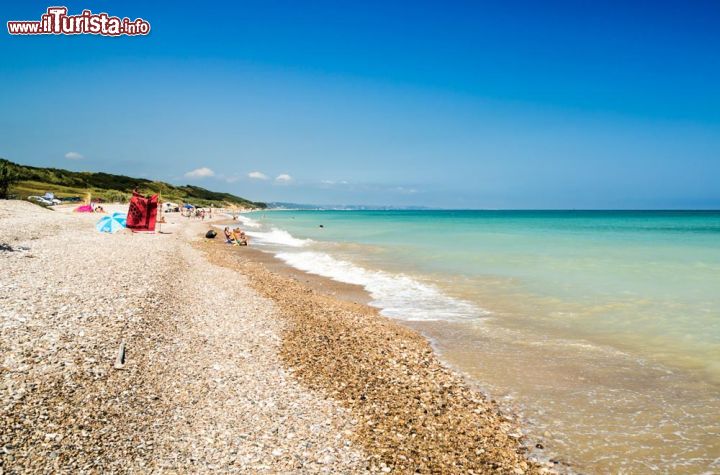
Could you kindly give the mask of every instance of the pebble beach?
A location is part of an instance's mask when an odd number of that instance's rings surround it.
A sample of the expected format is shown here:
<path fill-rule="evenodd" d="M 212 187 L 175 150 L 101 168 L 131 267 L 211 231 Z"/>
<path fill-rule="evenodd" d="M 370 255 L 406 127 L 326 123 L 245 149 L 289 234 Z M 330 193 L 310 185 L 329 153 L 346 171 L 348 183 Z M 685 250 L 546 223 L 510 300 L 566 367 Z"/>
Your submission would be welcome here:
<path fill-rule="evenodd" d="M 99 233 L 93 228 L 98 216 L 44 209 L 26 202 L 0 201 L 0 404 L 0 473 L 178 473 L 218 471 L 225 473 L 549 473 L 550 465 L 530 460 L 519 423 L 439 361 L 427 341 L 416 332 L 382 316 L 366 305 L 335 298 L 250 258 L 250 250 L 203 238 L 210 224 L 170 214 L 156 234 Z"/>

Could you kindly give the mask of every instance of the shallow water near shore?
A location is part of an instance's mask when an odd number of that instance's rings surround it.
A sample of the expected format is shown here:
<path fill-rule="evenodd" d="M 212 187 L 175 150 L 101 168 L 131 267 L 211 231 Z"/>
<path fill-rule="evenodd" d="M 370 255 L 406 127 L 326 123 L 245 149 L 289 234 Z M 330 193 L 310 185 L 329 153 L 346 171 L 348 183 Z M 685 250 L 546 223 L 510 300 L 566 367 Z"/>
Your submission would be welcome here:
<path fill-rule="evenodd" d="M 241 219 L 254 244 L 299 269 L 364 287 L 383 314 L 403 321 L 429 336 L 446 361 L 475 380 L 481 388 L 524 414 L 530 438 L 541 442 L 549 453 L 572 463 L 580 471 L 599 473 L 670 471 L 677 473 L 700 473 L 720 470 L 720 291 L 720 212 L 334 211 L 275 211 L 245 215 Z"/>

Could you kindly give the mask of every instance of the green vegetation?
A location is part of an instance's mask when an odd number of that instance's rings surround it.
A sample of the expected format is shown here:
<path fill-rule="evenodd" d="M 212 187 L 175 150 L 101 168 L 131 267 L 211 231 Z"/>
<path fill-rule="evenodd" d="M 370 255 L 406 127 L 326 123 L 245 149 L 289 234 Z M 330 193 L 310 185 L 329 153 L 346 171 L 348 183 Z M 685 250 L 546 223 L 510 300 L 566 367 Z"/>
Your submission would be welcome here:
<path fill-rule="evenodd" d="M 46 192 L 53 192 L 58 198 L 77 197 L 85 199 L 89 192 L 93 199 L 99 198 L 107 202 L 124 202 L 129 200 L 133 189 L 137 189 L 142 195 L 159 194 L 164 202 L 189 203 L 199 206 L 265 208 L 265 203 L 255 202 L 227 193 L 215 192 L 192 185 L 176 186 L 163 182 L 99 172 L 75 172 L 61 169 L 24 166 L 0 158 L 0 194 L 4 182 L 8 183 L 9 193 L 22 200 L 32 195 L 42 195 Z M 9 180 L 2 182 L 6 169 Z"/>
<path fill-rule="evenodd" d="M 7 199 L 10 191 L 10 187 L 19 181 L 20 178 L 15 166 L 10 162 L 0 159 L 0 199 Z"/>

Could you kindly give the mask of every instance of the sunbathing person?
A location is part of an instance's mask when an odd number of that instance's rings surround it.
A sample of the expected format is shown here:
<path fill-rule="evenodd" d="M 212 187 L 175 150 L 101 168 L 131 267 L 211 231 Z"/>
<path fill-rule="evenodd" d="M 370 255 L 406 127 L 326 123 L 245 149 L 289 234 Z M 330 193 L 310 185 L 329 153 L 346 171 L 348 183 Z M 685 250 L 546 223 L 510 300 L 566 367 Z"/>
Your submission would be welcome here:
<path fill-rule="evenodd" d="M 232 235 L 233 233 L 234 242 L 236 245 L 243 246 L 247 246 L 249 242 L 249 240 L 245 233 L 241 230 L 238 228 L 234 228 Z"/>
<path fill-rule="evenodd" d="M 229 227 L 225 227 L 224 230 L 224 234 L 226 241 L 226 243 L 231 244 L 234 242 L 234 238 L 232 233 L 230 232 Z"/>

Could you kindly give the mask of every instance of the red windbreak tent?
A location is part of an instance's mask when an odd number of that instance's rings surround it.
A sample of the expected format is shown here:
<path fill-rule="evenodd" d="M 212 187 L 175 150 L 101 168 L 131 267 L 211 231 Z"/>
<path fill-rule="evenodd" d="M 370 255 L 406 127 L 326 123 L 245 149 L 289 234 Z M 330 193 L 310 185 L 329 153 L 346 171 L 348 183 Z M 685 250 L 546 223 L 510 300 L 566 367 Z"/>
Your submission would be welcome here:
<path fill-rule="evenodd" d="M 127 217 L 127 223 L 126 227 L 134 232 L 154 232 L 155 228 L 157 214 L 158 200 L 158 195 L 153 195 L 150 197 L 144 197 L 133 190 L 133 197 L 131 198 Z"/>

